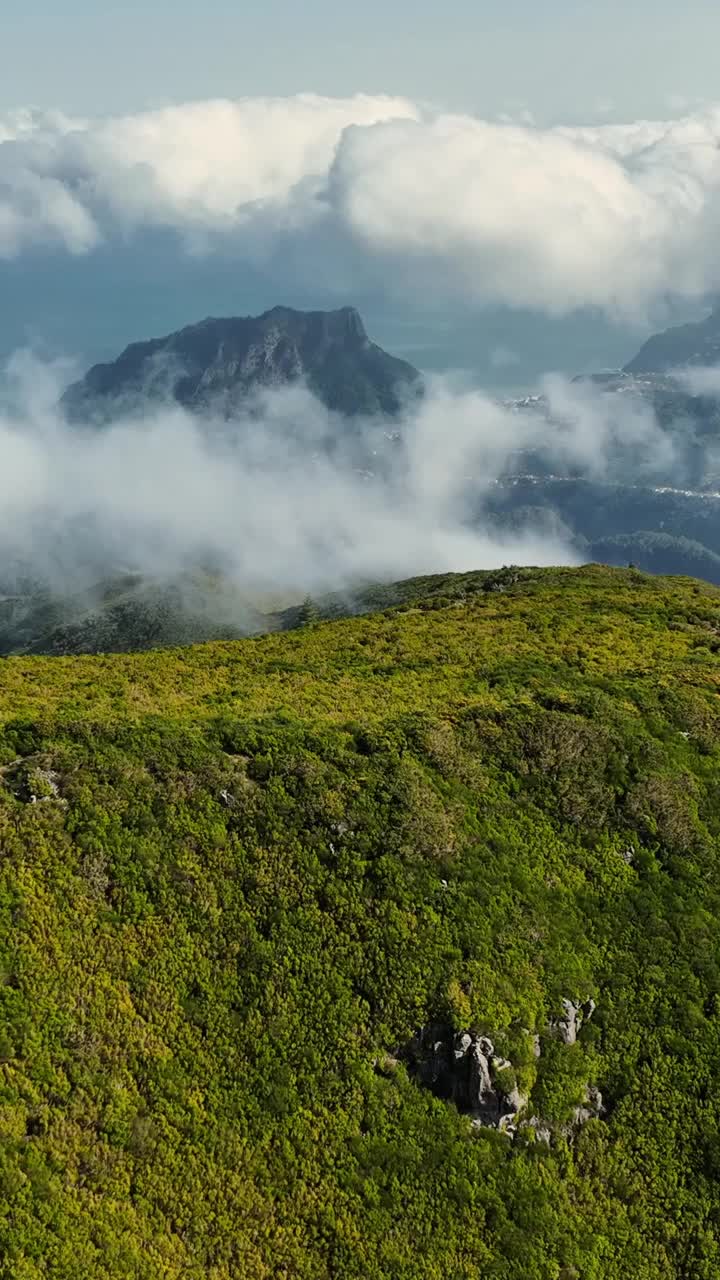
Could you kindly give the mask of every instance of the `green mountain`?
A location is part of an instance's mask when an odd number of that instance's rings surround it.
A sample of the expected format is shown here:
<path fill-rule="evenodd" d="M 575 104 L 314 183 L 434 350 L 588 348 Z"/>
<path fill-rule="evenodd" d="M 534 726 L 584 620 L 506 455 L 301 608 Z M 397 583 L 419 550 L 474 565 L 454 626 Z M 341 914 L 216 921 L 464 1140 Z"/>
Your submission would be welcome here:
<path fill-rule="evenodd" d="M 658 572 L 698 576 L 715 583 L 720 582 L 720 556 L 702 544 L 690 539 L 660 532 L 641 531 L 631 534 L 620 534 L 599 540 L 592 544 L 591 550 L 593 559 L 609 564 L 627 565 L 631 561 L 637 568 L 650 572 Z"/>
<path fill-rule="evenodd" d="M 105 422 L 122 413 L 142 414 L 153 401 L 175 401 L 191 411 L 233 414 L 256 391 L 303 381 L 328 408 L 348 416 L 398 413 L 404 397 L 417 393 L 421 375 L 408 363 L 390 355 L 369 340 L 359 313 L 351 306 L 329 312 L 305 312 L 279 306 L 257 317 L 210 318 L 162 338 L 131 344 L 115 361 L 94 366 L 81 381 L 70 386 L 63 397 L 63 409 L 73 421 Z"/>
<path fill-rule="evenodd" d="M 0 1277 L 4 1280 L 148 1280 L 331 1279 L 424 1280 L 715 1280 L 720 1266 L 720 591 L 692 581 L 593 567 L 420 579 L 366 598 L 382 612 L 318 623 L 307 601 L 297 630 L 240 641 L 116 656 L 20 657 L 0 661 Z"/>

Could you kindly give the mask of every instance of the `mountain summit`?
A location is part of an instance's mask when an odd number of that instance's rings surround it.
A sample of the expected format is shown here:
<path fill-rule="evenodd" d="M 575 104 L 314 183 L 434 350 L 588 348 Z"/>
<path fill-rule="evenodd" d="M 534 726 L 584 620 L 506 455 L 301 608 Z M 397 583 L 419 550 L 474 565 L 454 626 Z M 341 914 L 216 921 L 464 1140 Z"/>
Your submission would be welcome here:
<path fill-rule="evenodd" d="M 103 422 L 122 412 L 136 412 L 152 400 L 170 399 L 196 412 L 212 408 L 230 416 L 253 390 L 304 381 L 328 408 L 346 415 L 397 414 L 405 396 L 420 388 L 420 374 L 412 365 L 387 353 L 369 339 L 359 314 L 352 306 L 329 312 L 306 312 L 278 306 L 257 317 L 209 318 L 164 337 L 131 344 L 114 362 L 95 365 L 82 380 L 67 389 L 62 404 L 70 419 Z"/>

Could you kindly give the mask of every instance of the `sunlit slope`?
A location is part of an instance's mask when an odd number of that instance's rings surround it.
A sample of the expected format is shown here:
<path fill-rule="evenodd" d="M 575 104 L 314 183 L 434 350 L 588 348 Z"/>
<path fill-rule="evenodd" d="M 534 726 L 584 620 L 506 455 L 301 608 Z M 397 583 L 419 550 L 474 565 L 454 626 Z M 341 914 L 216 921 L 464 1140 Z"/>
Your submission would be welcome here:
<path fill-rule="evenodd" d="M 277 1280 L 715 1280 L 720 1260 L 720 592 L 692 581 L 595 568 L 457 576 L 382 587 L 365 603 L 384 611 L 243 641 L 115 657 L 11 658 L 0 662 L 0 1280 Z M 422 1028 L 449 1046 L 486 1036 L 494 1045 L 493 1087 L 516 1115 L 508 1133 L 484 1123 L 417 1069 L 412 1049 Z M 587 1010 L 573 1035 L 559 1033 L 567 1005 Z"/>
<path fill-rule="evenodd" d="M 476 704 L 497 705 L 508 699 L 526 701 L 552 684 L 613 681 L 616 690 L 626 683 L 717 680 L 720 590 L 690 579 L 662 578 L 594 565 L 580 569 L 520 570 L 509 575 L 515 581 L 506 586 L 502 575 L 460 574 L 414 580 L 366 592 L 363 605 L 383 612 L 309 625 L 298 630 L 247 639 L 127 655 L 13 658 L 0 662 L 0 717 L 47 715 L 98 719 L 159 715 L 182 719 L 212 718 L 222 712 L 246 716 L 283 712 L 317 721 L 341 722 L 358 714 L 375 719 L 410 709 L 448 712 Z"/>

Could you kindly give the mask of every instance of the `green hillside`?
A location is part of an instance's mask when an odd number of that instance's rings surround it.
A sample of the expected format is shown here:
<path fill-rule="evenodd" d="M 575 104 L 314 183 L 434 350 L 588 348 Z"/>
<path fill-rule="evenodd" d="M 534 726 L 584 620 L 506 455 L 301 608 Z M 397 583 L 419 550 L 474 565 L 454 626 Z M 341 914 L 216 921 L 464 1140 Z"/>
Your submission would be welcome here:
<path fill-rule="evenodd" d="M 720 591 L 694 581 L 595 567 L 417 580 L 365 600 L 383 611 L 246 640 L 128 655 L 0 659 L 0 1280 L 231 1280 L 714 1280 L 720 1273 Z M 497 1092 L 523 1099 L 510 1133 L 479 1125 L 420 1078 L 416 1052 L 420 1030 L 490 1036 L 498 1054 Z M 590 1009 L 575 1038 L 558 1034 L 565 1000 Z"/>

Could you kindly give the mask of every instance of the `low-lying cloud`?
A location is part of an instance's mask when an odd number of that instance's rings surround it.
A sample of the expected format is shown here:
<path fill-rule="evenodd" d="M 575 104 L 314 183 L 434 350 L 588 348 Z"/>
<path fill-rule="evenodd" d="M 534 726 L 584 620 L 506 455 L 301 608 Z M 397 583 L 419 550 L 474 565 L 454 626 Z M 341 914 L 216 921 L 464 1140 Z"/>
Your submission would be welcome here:
<path fill-rule="evenodd" d="M 287 271 L 315 273 L 320 264 L 347 285 L 396 281 L 478 301 L 540 308 L 557 315 L 590 304 L 614 314 L 638 314 L 666 296 L 701 298 L 720 285 L 715 230 L 720 212 L 720 107 L 675 120 L 579 128 L 545 128 L 434 112 L 401 98 L 363 95 L 337 100 L 307 94 L 294 97 L 198 102 L 121 117 L 82 121 L 55 114 L 19 112 L 0 120 L 0 256 L 13 257 L 36 245 L 55 245 L 75 254 L 91 252 L 103 240 L 153 226 L 179 233 L 191 252 L 233 251 L 287 280 Z"/>
<path fill-rule="evenodd" d="M 301 386 L 264 392 L 236 420 L 199 419 L 169 404 L 101 429 L 69 426 L 57 410 L 58 391 L 69 370 L 42 366 L 26 355 L 11 360 L 3 383 L 0 416 L 0 557 L 6 576 L 14 563 L 63 590 L 78 589 L 120 569 L 132 568 L 167 580 L 203 564 L 217 569 L 250 597 L 292 600 L 300 595 L 422 573 L 497 567 L 508 563 L 553 564 L 578 560 L 570 531 L 536 516 L 511 531 L 492 522 L 484 507 L 496 481 L 531 457 L 551 469 L 600 479 L 621 472 L 627 459 L 651 473 L 674 467 L 673 449 L 649 410 L 615 405 L 592 390 L 553 379 L 546 384 L 546 412 L 520 412 L 471 390 L 458 390 L 440 379 L 393 432 L 384 421 L 353 425 L 333 416 Z"/>
<path fill-rule="evenodd" d="M 678 383 L 693 396 L 702 396 L 715 399 L 720 398 L 720 365 L 700 366 L 691 365 L 674 371 L 673 375 Z"/>

